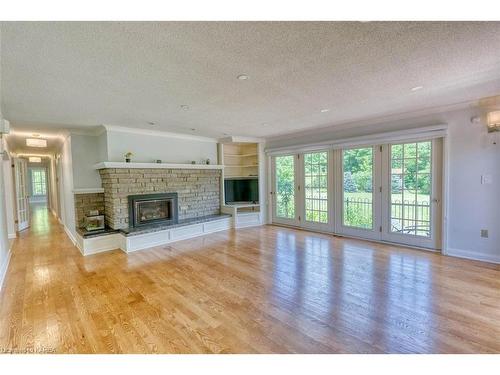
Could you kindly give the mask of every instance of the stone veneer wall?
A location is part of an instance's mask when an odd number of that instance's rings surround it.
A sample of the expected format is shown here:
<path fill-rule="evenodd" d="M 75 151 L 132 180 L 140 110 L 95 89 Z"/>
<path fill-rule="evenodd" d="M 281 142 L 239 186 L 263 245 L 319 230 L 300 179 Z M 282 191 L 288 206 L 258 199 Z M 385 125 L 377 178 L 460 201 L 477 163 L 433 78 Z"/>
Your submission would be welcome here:
<path fill-rule="evenodd" d="M 105 203 L 106 224 L 113 229 L 128 228 L 128 195 L 174 192 L 178 192 L 179 219 L 183 219 L 203 216 L 220 213 L 220 190 L 221 170 L 177 169 L 138 169 L 108 168 L 99 170 L 104 191 Z"/>
<path fill-rule="evenodd" d="M 77 227 L 82 227 L 84 222 L 84 217 L 88 214 L 90 210 L 98 210 L 100 215 L 105 214 L 105 200 L 104 193 L 79 193 L 74 195 L 75 209 L 75 220 Z"/>

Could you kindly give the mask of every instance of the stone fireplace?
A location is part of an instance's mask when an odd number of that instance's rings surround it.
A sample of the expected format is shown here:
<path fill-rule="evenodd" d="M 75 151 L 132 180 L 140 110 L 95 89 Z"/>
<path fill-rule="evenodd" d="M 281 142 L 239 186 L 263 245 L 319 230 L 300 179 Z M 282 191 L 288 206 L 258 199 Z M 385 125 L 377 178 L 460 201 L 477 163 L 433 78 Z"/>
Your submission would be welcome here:
<path fill-rule="evenodd" d="M 129 227 L 137 227 L 154 224 L 174 224 L 178 222 L 178 198 L 177 193 L 159 193 L 155 194 L 128 195 L 129 219 Z"/>
<path fill-rule="evenodd" d="M 151 168 L 123 168 L 99 168 L 104 193 L 105 219 L 107 226 L 113 229 L 123 229 L 135 226 L 130 216 L 129 196 L 173 193 L 177 193 L 177 219 L 181 220 L 220 214 L 220 191 L 221 169 L 187 169 Z M 163 215 L 162 210 L 155 207 L 147 216 Z"/>

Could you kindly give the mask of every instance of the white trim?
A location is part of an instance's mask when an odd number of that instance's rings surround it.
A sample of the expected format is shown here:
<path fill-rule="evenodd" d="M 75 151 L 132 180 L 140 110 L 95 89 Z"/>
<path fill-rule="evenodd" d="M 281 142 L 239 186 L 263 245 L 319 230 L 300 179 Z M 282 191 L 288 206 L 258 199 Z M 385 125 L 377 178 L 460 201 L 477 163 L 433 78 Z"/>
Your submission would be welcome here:
<path fill-rule="evenodd" d="M 8 239 L 13 239 L 17 238 L 17 234 L 15 233 L 8 233 Z"/>
<path fill-rule="evenodd" d="M 67 227 L 67 226 L 63 224 L 64 230 L 67 235 L 74 245 L 76 246 L 77 242 L 74 236 L 71 232 Z"/>
<path fill-rule="evenodd" d="M 472 260 L 487 262 L 492 263 L 500 264 L 500 255 L 498 256 L 493 255 L 489 254 L 480 253 L 467 250 L 452 248 L 448 248 L 446 252 L 446 256 L 457 257 Z"/>
<path fill-rule="evenodd" d="M 77 241 L 75 245 L 77 246 L 81 253 L 81 254 L 85 256 L 113 250 L 121 250 L 121 237 L 124 237 L 118 233 L 115 233 L 104 236 L 101 236 L 89 238 L 84 238 L 77 233 Z"/>
<path fill-rule="evenodd" d="M 10 248 L 9 247 L 7 254 L 7 256 L 3 264 L 1 265 L 0 270 L 0 292 L 3 288 L 3 286 L 7 272 L 10 263 L 12 252 Z"/>
<path fill-rule="evenodd" d="M 318 143 L 306 143 L 297 145 L 271 148 L 265 150 L 266 154 L 272 156 L 284 154 L 305 152 L 322 150 L 335 149 L 375 144 L 384 144 L 394 142 L 425 138 L 426 139 L 432 139 L 446 136 L 447 132 L 447 124 L 438 124 L 438 125 L 386 132 L 382 132 L 373 134 L 346 138 L 333 139 Z"/>
<path fill-rule="evenodd" d="M 441 247 L 443 255 L 448 255 L 448 240 L 449 236 L 448 234 L 450 230 L 448 216 L 449 218 L 449 186 L 450 188 L 449 179 L 449 165 L 450 161 L 449 152 L 449 141 L 447 136 L 442 138 L 442 188 L 441 197 L 442 201 L 441 228 Z"/>
<path fill-rule="evenodd" d="M 162 131 L 156 130 L 145 129 L 124 127 L 122 126 L 106 125 L 103 125 L 107 131 L 113 131 L 127 133 L 156 136 L 182 139 L 195 140 L 206 142 L 210 142 L 217 143 L 217 139 L 209 137 L 192 135 L 188 134 L 169 132 Z"/>
<path fill-rule="evenodd" d="M 194 164 L 178 164 L 156 163 L 137 163 L 115 162 L 99 162 L 92 167 L 95 169 L 105 169 L 109 168 L 114 169 L 192 169 L 215 170 L 219 169 L 221 170 L 225 167 L 222 165 L 216 165 Z"/>
<path fill-rule="evenodd" d="M 104 188 L 81 188 L 77 189 L 73 189 L 73 193 L 76 194 L 83 194 L 100 193 L 104 193 Z"/>

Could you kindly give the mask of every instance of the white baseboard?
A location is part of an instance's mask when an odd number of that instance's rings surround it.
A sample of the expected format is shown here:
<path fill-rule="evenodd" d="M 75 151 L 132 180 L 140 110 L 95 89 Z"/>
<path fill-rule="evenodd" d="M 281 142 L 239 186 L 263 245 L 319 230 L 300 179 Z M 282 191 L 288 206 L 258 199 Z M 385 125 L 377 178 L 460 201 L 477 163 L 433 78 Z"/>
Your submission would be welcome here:
<path fill-rule="evenodd" d="M 3 263 L 0 267 L 0 291 L 2 290 L 5 279 L 10 261 L 12 253 L 11 249 L 9 249 L 8 252 L 7 256 Z"/>
<path fill-rule="evenodd" d="M 8 239 L 13 239 L 17 238 L 17 234 L 15 233 L 9 233 L 8 235 Z"/>
<path fill-rule="evenodd" d="M 469 251 L 467 250 L 452 248 L 448 248 L 445 255 L 473 260 L 474 260 L 500 264 L 500 255 L 496 256 L 491 254 L 487 254 Z"/>
<path fill-rule="evenodd" d="M 64 224 L 64 228 L 65 232 L 75 246 L 77 245 L 77 242 L 74 236 L 69 229 L 70 228 L 67 228 Z"/>

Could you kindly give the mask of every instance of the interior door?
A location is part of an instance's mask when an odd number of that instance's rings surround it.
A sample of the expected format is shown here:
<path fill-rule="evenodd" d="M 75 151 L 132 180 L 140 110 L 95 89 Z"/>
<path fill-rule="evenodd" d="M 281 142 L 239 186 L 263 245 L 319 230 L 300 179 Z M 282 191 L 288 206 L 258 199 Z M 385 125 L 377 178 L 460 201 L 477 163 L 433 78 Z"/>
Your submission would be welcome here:
<path fill-rule="evenodd" d="M 387 146 L 387 150 L 384 154 L 384 182 L 387 186 L 386 193 L 384 199 L 385 205 L 383 209 L 385 222 L 383 234 L 383 240 L 416 246 L 437 249 L 441 248 L 441 213 L 442 139 L 435 139 L 391 144 Z"/>
<path fill-rule="evenodd" d="M 17 158 L 14 160 L 16 191 L 17 217 L 18 223 L 18 231 L 21 231 L 25 229 L 29 226 L 29 207 L 27 191 L 27 162 L 25 159 Z"/>
<path fill-rule="evenodd" d="M 337 232 L 344 235 L 380 240 L 382 228 L 380 217 L 381 199 L 381 146 L 361 146 L 337 150 L 339 163 L 337 176 L 341 176 L 337 185 L 338 197 L 339 201 L 336 207 L 342 207 L 339 211 L 340 216 L 338 221 Z"/>
<path fill-rule="evenodd" d="M 298 197 L 298 189 L 296 171 L 297 155 L 292 154 L 290 155 L 283 155 L 272 157 L 273 187 L 272 191 L 273 197 L 273 222 L 288 225 L 299 225 L 299 216 L 297 207 Z"/>

